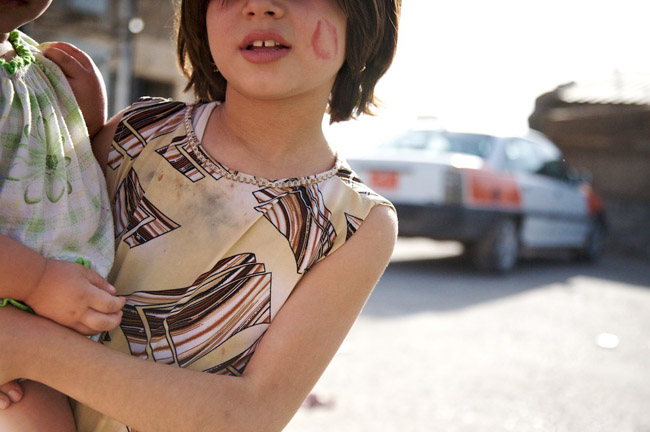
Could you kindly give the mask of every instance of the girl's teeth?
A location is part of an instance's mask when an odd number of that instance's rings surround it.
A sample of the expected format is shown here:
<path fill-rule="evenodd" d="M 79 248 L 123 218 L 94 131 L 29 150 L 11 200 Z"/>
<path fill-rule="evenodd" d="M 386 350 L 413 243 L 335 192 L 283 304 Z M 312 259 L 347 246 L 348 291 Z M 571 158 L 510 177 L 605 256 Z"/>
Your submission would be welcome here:
<path fill-rule="evenodd" d="M 252 46 L 257 48 L 266 47 L 276 47 L 278 44 L 273 40 L 265 40 L 267 41 L 255 40 L 257 41 L 253 41 Z"/>

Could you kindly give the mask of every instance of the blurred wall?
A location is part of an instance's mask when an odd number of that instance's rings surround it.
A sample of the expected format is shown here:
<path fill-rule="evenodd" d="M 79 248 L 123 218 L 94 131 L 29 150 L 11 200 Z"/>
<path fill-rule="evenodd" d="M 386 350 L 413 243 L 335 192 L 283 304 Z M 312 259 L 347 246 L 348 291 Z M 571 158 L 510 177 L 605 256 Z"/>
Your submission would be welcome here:
<path fill-rule="evenodd" d="M 642 202 L 650 205 L 650 106 L 642 105 L 609 105 L 568 104 L 553 107 L 542 112 L 536 111 L 538 118 L 535 128 L 543 132 L 563 150 L 568 160 L 574 164 L 588 169 L 592 174 L 595 187 L 606 197 Z"/>
<path fill-rule="evenodd" d="M 609 244 L 613 249 L 650 258 L 650 92 L 643 91 L 627 92 L 620 84 L 615 92 L 603 92 L 601 87 L 591 87 L 592 94 L 581 92 L 577 98 L 579 83 L 560 86 L 552 92 L 541 95 L 537 100 L 535 110 L 528 120 L 531 128 L 541 131 L 560 147 L 571 165 L 585 169 L 592 175 L 594 188 L 605 198 L 608 221 L 610 229 Z"/>
<path fill-rule="evenodd" d="M 176 62 L 173 28 L 173 0 L 56 0 L 39 19 L 22 29 L 39 42 L 59 40 L 72 43 L 88 53 L 93 59 L 104 76 L 109 98 L 109 115 L 114 114 L 141 96 L 147 95 L 187 100 L 193 100 L 192 95 L 183 94 L 185 80 L 179 71 Z"/>

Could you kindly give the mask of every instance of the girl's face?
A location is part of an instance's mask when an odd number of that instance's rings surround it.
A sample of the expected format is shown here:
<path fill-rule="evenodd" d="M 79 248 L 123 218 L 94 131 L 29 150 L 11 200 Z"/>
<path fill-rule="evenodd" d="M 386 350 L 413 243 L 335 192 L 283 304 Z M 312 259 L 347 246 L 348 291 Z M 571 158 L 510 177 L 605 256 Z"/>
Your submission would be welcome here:
<path fill-rule="evenodd" d="M 228 82 L 228 91 L 236 91 L 251 97 L 265 99 L 284 98 L 310 92 L 328 96 L 337 74 L 345 59 L 346 16 L 334 0 L 211 0 L 208 7 L 206 21 L 211 53 L 219 70 Z"/>
<path fill-rule="evenodd" d="M 9 33 L 23 25 L 32 21 L 39 17 L 51 4 L 52 0 L 0 0 L 0 35 Z"/>

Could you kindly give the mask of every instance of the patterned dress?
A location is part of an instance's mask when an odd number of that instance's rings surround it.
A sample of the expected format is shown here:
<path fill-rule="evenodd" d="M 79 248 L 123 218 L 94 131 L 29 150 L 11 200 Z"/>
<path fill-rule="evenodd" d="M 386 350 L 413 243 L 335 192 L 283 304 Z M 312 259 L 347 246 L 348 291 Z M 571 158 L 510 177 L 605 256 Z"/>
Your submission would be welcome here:
<path fill-rule="evenodd" d="M 121 325 L 103 336 L 102 344 L 144 359 L 210 373 L 241 375 L 262 336 L 298 282 L 310 267 L 343 245 L 355 232 L 375 205 L 392 205 L 361 183 L 344 163 L 339 161 L 331 171 L 310 177 L 269 181 L 230 170 L 206 153 L 197 139 L 192 121 L 195 106 L 161 99 L 143 99 L 126 111 L 117 129 L 109 159 L 107 181 L 114 212 L 116 239 L 116 258 L 109 279 L 127 300 Z M 128 431 L 126 427 L 80 405 L 75 409 L 79 431 Z"/>
<path fill-rule="evenodd" d="M 110 207 L 103 174 L 93 155 L 83 117 L 72 91 L 60 69 L 43 55 L 33 40 L 15 30 L 8 37 L 18 55 L 8 62 L 0 59 L 0 232 L 26 245 L 48 258 L 75 261 L 80 258 L 90 262 L 92 268 L 103 276 L 107 275 L 113 260 L 113 228 Z"/>

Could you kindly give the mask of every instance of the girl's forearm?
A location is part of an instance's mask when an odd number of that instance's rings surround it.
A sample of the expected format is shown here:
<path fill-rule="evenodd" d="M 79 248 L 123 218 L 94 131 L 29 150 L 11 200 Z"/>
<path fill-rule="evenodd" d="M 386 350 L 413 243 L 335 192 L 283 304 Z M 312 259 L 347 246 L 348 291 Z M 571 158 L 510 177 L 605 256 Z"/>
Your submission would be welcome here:
<path fill-rule="evenodd" d="M 3 348 L 0 358 L 0 380 L 6 381 L 20 376 L 45 383 L 88 406 L 138 430 L 145 431 L 180 431 L 281 430 L 280 420 L 272 418 L 280 414 L 268 405 L 273 403 L 273 397 L 263 398 L 248 378 L 206 374 L 138 359 L 95 343 L 69 330 L 38 317 L 12 310 L 0 310 L 0 342 Z M 6 335 L 5 328 L 12 328 L 11 333 Z"/>
<path fill-rule="evenodd" d="M 18 300 L 23 300 L 27 298 L 29 294 L 38 284 L 45 270 L 46 260 L 43 256 L 17 241 L 7 236 L 0 234 L 0 298 L 5 298 L 9 297 Z"/>

